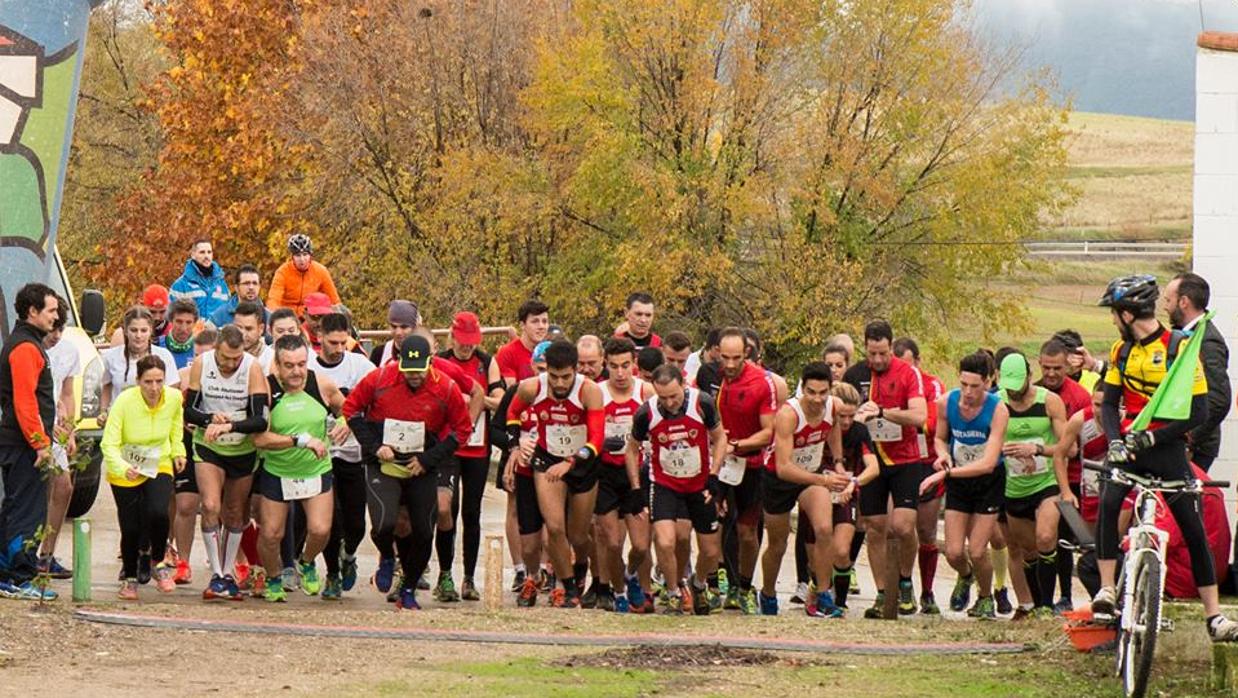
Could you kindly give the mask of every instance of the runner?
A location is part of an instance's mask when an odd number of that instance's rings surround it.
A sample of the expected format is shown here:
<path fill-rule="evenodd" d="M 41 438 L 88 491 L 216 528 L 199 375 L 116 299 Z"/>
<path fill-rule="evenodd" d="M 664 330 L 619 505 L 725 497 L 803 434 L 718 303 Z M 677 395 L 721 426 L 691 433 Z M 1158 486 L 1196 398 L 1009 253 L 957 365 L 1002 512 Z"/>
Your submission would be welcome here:
<path fill-rule="evenodd" d="M 220 330 L 216 348 L 195 359 L 190 370 L 189 385 L 186 393 L 184 421 L 195 426 L 193 444 L 197 490 L 201 498 L 201 532 L 212 577 L 202 596 L 204 600 L 225 599 L 238 601 L 242 598 L 233 573 L 242 535 L 250 519 L 248 502 L 253 482 L 256 453 L 254 435 L 267 430 L 268 386 L 257 360 L 243 349 L 244 337 L 240 329 L 233 325 Z"/>
<path fill-rule="evenodd" d="M 310 349 L 316 353 L 321 351 L 322 317 L 336 312 L 329 297 L 323 293 L 312 293 L 305 296 L 302 332 L 307 339 Z"/>
<path fill-rule="evenodd" d="M 183 273 L 170 287 L 169 296 L 171 301 L 186 300 L 193 302 L 197 308 L 199 317 L 208 318 L 220 307 L 229 301 L 230 295 L 225 274 L 220 266 L 214 259 L 212 243 L 206 239 L 199 239 L 194 242 L 191 248 L 191 255 L 185 265 Z"/>
<path fill-rule="evenodd" d="M 451 327 L 452 347 L 439 352 L 438 358 L 457 365 L 478 384 L 486 386 L 484 409 L 477 414 L 469 441 L 461 445 L 456 454 L 459 465 L 459 486 L 452 502 L 452 531 L 458 512 L 463 528 L 463 578 L 459 594 L 463 600 L 475 601 L 480 599 L 475 582 L 476 567 L 480 548 L 482 501 L 490 465 L 491 448 L 489 434 L 490 416 L 503 399 L 504 387 L 497 362 L 479 347 L 482 337 L 480 322 L 473 312 L 463 311 L 456 314 Z"/>
<path fill-rule="evenodd" d="M 101 444 L 107 479 L 114 495 L 121 533 L 122 580 L 118 595 L 123 600 L 137 600 L 139 553 L 141 545 L 149 541 L 150 555 L 159 561 L 153 573 L 160 593 L 174 592 L 174 569 L 162 561 L 166 552 L 169 524 L 168 511 L 173 489 L 172 474 L 183 470 L 186 462 L 182 434 L 183 430 L 182 399 L 180 391 L 164 385 L 165 367 L 172 368 L 156 355 L 147 355 L 138 361 L 135 369 L 138 389 L 123 391 L 117 398 L 112 416 L 108 421 Z"/>
<path fill-rule="evenodd" d="M 513 590 L 518 592 L 517 607 L 531 607 L 535 605 L 540 586 L 537 573 L 542 564 L 544 523 L 538 504 L 532 469 L 528 463 L 535 449 L 537 438 L 535 427 L 537 416 L 532 407 L 525 407 L 516 415 L 520 426 L 518 434 L 509 429 L 506 416 L 520 384 L 515 384 L 507 387 L 494 421 L 503 423 L 503 441 L 508 444 L 509 453 L 503 468 L 503 489 L 508 492 L 508 517 L 516 519 L 516 536 L 508 535 L 509 547 L 519 552 L 520 560 L 517 564 Z M 535 346 L 532 356 L 532 368 L 537 376 L 546 372 L 544 353 L 551 343 L 544 341 Z"/>
<path fill-rule="evenodd" d="M 549 307 L 540 301 L 531 299 L 523 303 L 518 310 L 519 335 L 499 349 L 495 356 L 502 378 L 507 385 L 513 385 L 535 375 L 532 365 L 532 350 L 546 337 L 549 326 Z"/>
<path fill-rule="evenodd" d="M 170 352 L 175 361 L 175 367 L 177 371 L 188 366 L 194 358 L 193 339 L 199 324 L 199 315 L 197 307 L 193 302 L 186 299 L 179 299 L 170 306 L 168 313 L 170 319 L 168 323 L 168 332 L 157 339 L 156 343 Z"/>
<path fill-rule="evenodd" d="M 654 319 L 654 301 L 651 295 L 643 292 L 634 292 L 629 295 L 625 303 L 625 320 L 615 330 L 615 336 L 629 339 L 639 349 L 650 347 L 657 348 L 661 346 L 661 338 L 651 331 Z"/>
<path fill-rule="evenodd" d="M 327 569 L 327 577 L 321 593 L 324 600 L 337 600 L 355 585 L 357 577 L 356 551 L 366 533 L 366 476 L 361 447 L 355 436 L 350 435 L 343 443 L 330 447 L 334 498 L 335 505 L 330 537 L 323 551 Z M 364 356 L 347 350 L 352 339 L 350 322 L 344 314 L 333 313 L 322 317 L 322 351 L 310 358 L 309 367 L 317 376 L 330 378 L 344 397 L 376 367 Z"/>
<path fill-rule="evenodd" d="M 53 579 L 68 579 L 72 577 L 72 570 L 65 568 L 55 557 L 56 544 L 73 491 L 73 477 L 70 471 L 70 459 L 77 456 L 77 447 L 75 435 L 76 408 L 72 377 L 81 372 L 78 350 L 69 343 L 61 341 L 67 320 L 67 300 L 57 297 L 57 317 L 51 329 L 43 339 L 43 346 L 47 355 L 52 377 L 52 393 L 55 403 L 56 422 L 53 431 L 52 453 L 55 471 L 48 476 L 48 509 L 44 539 L 40 545 L 37 570 Z"/>
<path fill-rule="evenodd" d="M 274 358 L 274 350 L 264 340 L 266 325 L 262 319 L 267 313 L 266 309 L 257 303 L 247 301 L 241 303 L 234 309 L 232 323 L 242 332 L 244 352 L 256 358 L 264 376 L 269 373 L 271 364 Z M 288 324 L 286 320 L 282 324 Z"/>
<path fill-rule="evenodd" d="M 698 388 L 715 398 L 722 381 L 720 350 L 721 328 L 711 328 L 706 337 L 704 349 L 699 353 L 698 364 L 694 367 L 690 359 L 686 367 L 692 386 Z"/>
<path fill-rule="evenodd" d="M 937 400 L 938 417 L 934 433 L 936 457 L 932 465 L 934 471 L 921 484 L 921 491 L 929 490 L 944 482 L 946 489 L 945 536 L 947 561 L 959 576 L 950 599 L 950 609 L 958 613 L 967 609 L 973 583 L 978 585 L 978 599 L 967 615 L 992 621 L 997 616 L 992 587 L 992 567 L 986 552 L 1003 502 L 1005 487 L 1005 470 L 1000 466 L 1009 413 L 999 396 L 986 390 L 990 361 L 987 355 L 978 352 L 964 357 L 959 363 L 959 387 Z"/>
<path fill-rule="evenodd" d="M 308 368 L 308 348 L 303 338 L 288 336 L 275 340 L 274 372 L 266 378 L 271 397 L 267 429 L 253 437 L 253 444 L 261 450 L 261 462 L 253 486 L 261 497 L 259 512 L 259 547 L 265 572 L 264 598 L 271 603 L 286 600 L 282 576 L 283 562 L 280 550 L 291 502 L 299 502 L 304 509 L 306 520 L 304 545 L 297 562 L 301 588 L 307 596 L 317 595 L 321 589 L 315 558 L 325 547 L 331 532 L 334 507 L 332 467 L 329 447 L 343 445 L 350 435 L 349 426 L 342 420 L 334 420 L 328 430 L 328 417 L 339 413 L 346 399 L 331 379 L 317 374 Z"/>
<path fill-rule="evenodd" d="M 311 238 L 307 235 L 299 233 L 290 236 L 287 245 L 291 258 L 280 266 L 274 274 L 268 294 L 267 305 L 272 312 L 281 308 L 290 308 L 297 317 L 303 315 L 306 296 L 320 292 L 327 296 L 331 304 L 341 303 L 341 300 L 329 270 L 318 262 L 313 260 L 313 248 Z"/>
<path fill-rule="evenodd" d="M 1036 618 L 1052 618 L 1057 565 L 1056 556 L 1059 513 L 1056 505 L 1057 499 L 1078 505 L 1068 485 L 1065 455 L 1071 446 L 1064 441 L 1066 418 L 1065 406 L 1060 398 L 1046 389 L 1030 384 L 1028 361 L 1018 352 L 1006 356 L 1000 363 L 998 384 L 1000 396 L 1009 411 L 1003 454 L 1006 468 L 1005 501 L 1005 536 L 1012 559 L 1022 561 L 1021 576 L 1017 567 L 1012 579 L 1020 604 L 1014 619 L 1019 620 L 1029 615 Z"/>
<path fill-rule="evenodd" d="M 606 380 L 604 360 L 604 349 L 601 341 L 596 335 L 584 335 L 577 341 L 576 346 L 578 357 L 577 372 L 592 381 L 597 382 Z"/>
<path fill-rule="evenodd" d="M 701 349 L 691 354 L 685 363 L 684 370 L 688 385 L 695 387 L 697 376 L 702 365 L 718 362 L 717 349 L 721 328 L 709 328 L 706 334 L 704 345 Z"/>
<path fill-rule="evenodd" d="M 169 367 L 175 366 L 175 360 L 165 348 L 153 344 L 152 333 L 153 321 L 150 313 L 143 306 L 133 306 L 126 311 L 122 319 L 123 344 L 105 349 L 100 356 L 103 365 L 101 405 L 98 420 L 101 425 L 105 425 L 111 403 L 123 389 L 136 384 L 136 362 L 147 355 L 156 355 Z M 165 385 L 176 386 L 180 380 L 174 370 L 166 375 Z"/>
<path fill-rule="evenodd" d="M 207 325 L 216 329 L 228 324 L 233 324 L 235 310 L 241 303 L 255 303 L 262 308 L 261 324 L 265 328 L 269 319 L 269 311 L 262 305 L 261 294 L 261 276 L 259 270 L 251 264 L 245 264 L 238 268 L 234 275 L 235 292 L 227 302 L 216 309 L 212 315 L 206 318 Z"/>
<path fill-rule="evenodd" d="M 844 376 L 849 366 L 851 355 L 843 344 L 830 344 L 826 348 L 823 354 L 824 361 L 830 369 L 832 382 L 840 382 L 844 380 Z"/>
<path fill-rule="evenodd" d="M 376 588 L 384 593 L 391 589 L 396 548 L 403 573 L 395 608 L 413 610 L 421 608 L 415 597 L 417 580 L 426 569 L 433 549 L 440 469 L 450 469 L 459 445 L 467 442 L 473 425 L 459 386 L 431 364 L 432 349 L 425 336 L 413 333 L 403 341 L 397 359 L 368 374 L 350 393 L 343 410 L 361 445 L 366 461 L 369 512 L 372 524 L 371 537 L 381 556 L 379 572 L 375 574 Z M 410 516 L 411 535 L 396 539 L 396 521 L 403 505 Z"/>
<path fill-rule="evenodd" d="M 681 369 L 667 365 L 655 369 L 652 382 L 656 396 L 643 404 L 635 414 L 625 456 L 626 468 L 631 484 L 637 481 L 641 458 L 641 442 L 651 443 L 651 487 L 649 505 L 659 566 L 668 589 L 667 614 L 681 614 L 690 609 L 695 615 L 708 615 L 711 611 L 706 584 L 717 568 L 720 552 L 720 537 L 717 507 L 721 490 L 717 474 L 723 458 L 729 449 L 721 420 L 711 398 L 697 389 L 685 388 Z M 691 548 L 683 544 L 690 532 L 682 523 L 688 523 L 695 532 L 699 553 L 690 582 L 680 577 L 688 561 L 679 559 L 678 551 Z"/>
<path fill-rule="evenodd" d="M 594 511 L 595 538 L 598 559 L 600 583 L 597 593 L 597 607 L 624 613 L 630 610 L 623 554 L 625 534 L 630 538 L 632 547 L 630 559 L 638 568 L 649 554 L 651 533 L 640 484 L 639 472 L 634 480 L 626 469 L 626 455 L 634 416 L 640 406 L 653 396 L 653 388 L 634 376 L 636 346 L 627 338 L 610 338 L 605 344 L 605 367 L 609 378 L 600 384 L 605 422 L 605 439 L 598 475 L 598 488 Z M 640 593 L 637 600 L 642 601 L 645 595 Z"/>
<path fill-rule="evenodd" d="M 845 473 L 841 430 L 833 427 L 838 401 L 831 397 L 830 369 L 821 361 L 805 365 L 801 377 L 802 397 L 792 398 L 779 407 L 774 419 L 774 448 L 766 462 L 763 491 L 765 530 L 769 540 L 762 560 L 763 586 L 759 596 L 762 615 L 777 615 L 776 581 L 786 549 L 790 525 L 790 511 L 798 504 L 812 530 L 815 541 L 812 566 L 818 580 L 830 579 L 834 565 L 834 497 L 837 492 L 839 503 L 846 504 L 857 491 L 856 476 Z M 804 599 L 806 612 L 813 617 L 842 617 L 845 613 L 835 605 L 834 596 L 829 586 L 822 586 L 813 598 Z"/>
<path fill-rule="evenodd" d="M 636 359 L 637 372 L 638 376 L 642 381 L 651 382 L 652 378 L 652 374 L 657 368 L 665 363 L 665 358 L 660 348 L 648 347 L 637 350 Z"/>
<path fill-rule="evenodd" d="M 297 317 L 292 309 L 282 308 L 271 312 L 269 331 L 272 347 L 277 340 L 283 336 L 303 336 L 303 330 Z M 275 356 L 272 352 L 272 361 Z"/>
<path fill-rule="evenodd" d="M 661 347 L 666 364 L 675 366 L 682 371 L 686 371 L 686 365 L 691 353 L 691 340 L 686 333 L 674 329 L 663 338 Z"/>
<path fill-rule="evenodd" d="M 551 562 L 563 588 L 551 591 L 551 604 L 557 607 L 579 607 L 581 591 L 576 582 L 587 567 L 587 561 L 577 560 L 574 567 L 571 563 L 571 548 L 580 549 L 588 543 L 597 490 L 597 455 L 603 440 L 604 418 L 600 388 L 577 372 L 577 350 L 565 340 L 556 340 L 545 351 L 547 373 L 521 381 L 507 414 L 509 430 L 514 441 L 521 429 L 520 413 L 528 406 L 538 416 L 535 430 L 537 445 L 530 459 L 540 510 L 546 526 Z"/>
<path fill-rule="evenodd" d="M 737 607 L 746 615 L 758 614 L 757 594 L 753 587 L 753 579 L 759 547 L 758 526 L 761 521 L 761 473 L 764 467 L 765 451 L 772 441 L 774 414 L 778 406 L 774 384 L 764 370 L 748 359 L 749 351 L 743 330 L 732 327 L 721 331 L 720 346 L 723 380 L 718 397 L 719 412 L 727 440 L 725 459 L 719 469 L 719 481 L 728 486 L 727 517 L 737 528 L 738 553 L 735 560 L 728 561 L 727 579 L 737 581 L 727 600 L 728 607 Z"/>
<path fill-rule="evenodd" d="M 831 394 L 835 399 L 835 428 L 842 432 L 842 450 L 844 461 L 844 470 L 855 478 L 856 484 L 860 489 L 880 476 L 881 469 L 876 455 L 876 448 L 865 425 L 854 420 L 861 401 L 860 393 L 848 383 L 835 383 L 831 389 Z M 831 577 L 835 604 L 842 609 L 847 609 L 847 598 L 853 584 L 854 570 L 853 540 L 856 536 L 856 524 L 858 517 L 858 498 L 853 492 L 848 498 L 839 497 L 833 504 L 833 550 L 834 562 Z M 816 545 L 815 536 L 809 536 L 805 542 L 810 546 Z M 811 600 L 814 596 L 807 588 L 804 593 L 805 599 Z M 805 520 L 800 523 L 811 532 L 813 527 Z M 821 578 L 817 579 L 817 594 L 821 587 Z"/>
<path fill-rule="evenodd" d="M 1109 443 L 1107 462 L 1134 472 L 1170 480 L 1191 479 L 1183 435 L 1207 420 L 1207 387 L 1201 363 L 1195 366 L 1190 416 L 1183 420 L 1152 420 L 1147 430 L 1131 430 L 1132 423 L 1165 378 L 1182 337 L 1163 328 L 1155 317 L 1155 304 L 1159 293 L 1154 276 L 1126 276 L 1112 280 L 1099 304 L 1109 308 L 1122 337 L 1112 345 L 1108 370 L 1105 376 L 1101 418 Z M 1215 642 L 1238 642 L 1238 624 L 1220 613 L 1214 564 L 1202 518 L 1199 494 L 1179 494 L 1166 503 L 1182 532 L 1190 553 L 1192 575 L 1203 603 L 1208 635 Z M 1112 615 L 1115 607 L 1115 561 L 1119 541 L 1117 523 L 1121 505 L 1130 488 L 1105 481 L 1102 486 L 1098 516 L 1097 555 L 1101 587 L 1092 600 L 1093 613 Z M 1120 418 L 1120 405 L 1125 404 L 1125 418 Z"/>
<path fill-rule="evenodd" d="M 886 564 L 897 564 L 899 568 L 899 615 L 913 615 L 916 611 L 911 575 L 917 555 L 916 525 L 920 483 L 923 477 L 917 434 L 926 422 L 927 413 L 922 384 L 912 366 L 892 354 L 893 332 L 888 322 L 878 319 L 865 327 L 866 360 L 848 371 L 847 380 L 855 386 L 857 379 L 863 386 L 859 391 L 868 398 L 857 411 L 856 420 L 864 422 L 874 441 L 882 468 L 879 477 L 861 491 L 860 510 L 867 528 L 868 553 L 877 593 L 876 603 L 865 612 L 865 617 L 880 617 L 884 603 Z M 899 538 L 900 561 L 886 561 L 886 538 L 888 531 Z"/>
<path fill-rule="evenodd" d="M 1068 376 L 1070 349 L 1059 340 L 1051 338 L 1041 346 L 1039 357 L 1041 379 L 1036 383 L 1061 397 L 1066 410 L 1068 425 L 1078 417 L 1080 426 L 1084 423 L 1083 413 L 1092 406 L 1092 397 L 1088 390 Z M 1072 587 L 1074 562 L 1072 549 L 1062 545 L 1061 541 L 1074 542 L 1074 536 L 1069 526 L 1059 521 L 1057 557 L 1057 570 L 1059 598 L 1054 607 L 1055 613 L 1073 610 Z M 1076 430 L 1066 440 L 1071 450 L 1068 454 L 1067 471 L 1069 486 L 1076 499 L 1081 496 L 1080 486 L 1082 467 L 1080 457 L 1081 449 L 1075 446 L 1080 431 Z"/>
<path fill-rule="evenodd" d="M 381 345 L 375 346 L 370 355 L 370 361 L 375 365 L 381 367 L 394 358 L 398 358 L 398 350 L 405 340 L 420 324 L 420 314 L 417 305 L 407 300 L 393 300 L 388 306 L 388 321 L 392 339 Z"/>
<path fill-rule="evenodd" d="M 933 593 L 933 585 L 940 552 L 936 543 L 939 517 L 946 488 L 942 482 L 935 488 L 921 490 L 917 513 L 917 536 L 919 543 L 917 557 L 921 583 L 920 612 L 926 615 L 939 615 L 940 611 Z M 895 340 L 893 347 L 894 355 L 911 365 L 919 375 L 923 387 L 927 411 L 925 426 L 917 435 L 918 446 L 922 461 L 923 477 L 928 477 L 933 471 L 937 453 L 933 440 L 938 416 L 937 403 L 945 393 L 943 384 L 939 379 L 923 370 L 918 345 L 913 339 L 904 337 Z"/>

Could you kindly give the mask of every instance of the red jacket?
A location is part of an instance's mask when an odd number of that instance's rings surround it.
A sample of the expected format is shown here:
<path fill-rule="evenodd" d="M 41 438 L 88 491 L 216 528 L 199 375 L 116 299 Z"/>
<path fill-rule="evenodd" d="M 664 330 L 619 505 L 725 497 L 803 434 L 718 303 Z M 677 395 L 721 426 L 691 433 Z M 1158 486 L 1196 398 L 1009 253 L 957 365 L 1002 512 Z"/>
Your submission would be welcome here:
<path fill-rule="evenodd" d="M 426 379 L 417 390 L 410 389 L 398 367 L 398 362 L 388 362 L 385 366 L 368 374 L 349 394 L 343 408 L 343 414 L 353 428 L 366 456 L 371 458 L 381 445 L 382 423 L 387 418 L 424 423 L 426 432 L 435 436 L 437 444 L 447 443 L 454 436 L 454 442 L 445 453 L 450 456 L 459 444 L 466 444 L 473 429 L 466 404 L 457 384 L 433 366 L 426 373 Z"/>

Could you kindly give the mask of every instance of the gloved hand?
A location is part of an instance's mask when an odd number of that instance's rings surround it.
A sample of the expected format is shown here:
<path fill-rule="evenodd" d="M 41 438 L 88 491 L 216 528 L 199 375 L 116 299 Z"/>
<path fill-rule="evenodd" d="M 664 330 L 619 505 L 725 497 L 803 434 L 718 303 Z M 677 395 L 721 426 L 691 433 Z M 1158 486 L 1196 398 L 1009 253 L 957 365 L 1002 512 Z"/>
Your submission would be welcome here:
<path fill-rule="evenodd" d="M 1107 458 L 1107 462 L 1111 465 L 1117 465 L 1127 463 L 1132 460 L 1132 456 L 1125 442 L 1121 440 L 1112 440 L 1109 444 Z"/>
<path fill-rule="evenodd" d="M 1147 450 L 1154 446 L 1155 442 L 1155 438 L 1153 433 L 1149 431 L 1136 431 L 1128 433 L 1125 437 L 1125 443 L 1126 447 L 1133 455 Z"/>

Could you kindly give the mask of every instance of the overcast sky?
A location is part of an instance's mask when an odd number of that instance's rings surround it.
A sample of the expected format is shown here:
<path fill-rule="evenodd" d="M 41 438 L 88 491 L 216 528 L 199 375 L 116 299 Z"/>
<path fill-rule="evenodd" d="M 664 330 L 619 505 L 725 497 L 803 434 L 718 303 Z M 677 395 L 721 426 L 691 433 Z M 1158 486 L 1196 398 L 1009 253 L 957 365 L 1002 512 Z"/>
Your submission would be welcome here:
<path fill-rule="evenodd" d="M 1194 72 L 1195 40 L 1201 29 L 1200 3 L 1195 0 L 974 0 L 978 33 L 999 44 L 1011 41 L 1027 46 L 1026 59 L 1029 65 L 1049 65 L 1056 70 L 1064 92 L 1072 96 L 1075 109 L 1167 118 L 1194 119 Z M 1238 31 L 1238 0 L 1202 0 L 1206 29 Z"/>

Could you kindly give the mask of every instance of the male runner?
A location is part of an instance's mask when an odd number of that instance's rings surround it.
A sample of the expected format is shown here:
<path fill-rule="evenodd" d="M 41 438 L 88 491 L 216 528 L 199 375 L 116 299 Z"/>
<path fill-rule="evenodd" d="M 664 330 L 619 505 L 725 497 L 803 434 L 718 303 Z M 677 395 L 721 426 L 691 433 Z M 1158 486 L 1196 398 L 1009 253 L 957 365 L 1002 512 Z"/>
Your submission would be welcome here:
<path fill-rule="evenodd" d="M 549 307 L 540 301 L 531 299 L 522 303 L 517 312 L 519 325 L 518 336 L 502 347 L 496 352 L 495 359 L 499 366 L 501 376 L 507 385 L 512 385 L 535 375 L 532 365 L 532 351 L 546 337 L 549 326 Z"/>
<path fill-rule="evenodd" d="M 691 340 L 686 333 L 674 329 L 663 338 L 661 347 L 665 363 L 676 366 L 685 372 L 686 380 L 686 365 L 690 356 L 692 347 Z"/>
<path fill-rule="evenodd" d="M 264 340 L 266 327 L 262 319 L 266 311 L 264 307 L 257 303 L 251 302 L 240 302 L 232 312 L 232 322 L 242 333 L 244 351 L 257 359 L 263 375 L 267 375 L 274 357 L 274 351 Z"/>
<path fill-rule="evenodd" d="M 654 300 L 651 295 L 643 292 L 634 292 L 629 295 L 625 304 L 625 319 L 615 331 L 615 336 L 629 339 L 639 350 L 648 347 L 659 348 L 662 342 L 661 338 L 651 331 L 654 319 Z"/>
<path fill-rule="evenodd" d="M 577 372 L 594 382 L 605 380 L 604 349 L 601 341 L 596 335 L 584 335 L 578 339 L 576 345 L 578 356 Z"/>
<path fill-rule="evenodd" d="M 390 340 L 380 345 L 376 345 L 371 352 L 370 361 L 376 366 L 381 367 L 394 358 L 398 358 L 400 348 L 405 340 L 420 324 L 420 315 L 417 305 L 407 300 L 398 299 L 390 302 L 388 309 L 388 322 L 391 335 Z"/>

